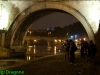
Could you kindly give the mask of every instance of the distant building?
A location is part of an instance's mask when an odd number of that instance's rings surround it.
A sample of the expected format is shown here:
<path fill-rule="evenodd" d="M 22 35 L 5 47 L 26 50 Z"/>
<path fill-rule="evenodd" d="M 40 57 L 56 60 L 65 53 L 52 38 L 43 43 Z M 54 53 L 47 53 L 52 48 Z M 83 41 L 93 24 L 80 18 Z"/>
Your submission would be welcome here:
<path fill-rule="evenodd" d="M 46 29 L 49 31 L 54 31 L 54 28 L 50 27 Z"/>
<path fill-rule="evenodd" d="M 39 33 L 43 32 L 46 32 L 48 30 L 44 29 L 39 29 L 35 30 L 31 30 L 29 31 L 36 32 L 41 32 Z"/>

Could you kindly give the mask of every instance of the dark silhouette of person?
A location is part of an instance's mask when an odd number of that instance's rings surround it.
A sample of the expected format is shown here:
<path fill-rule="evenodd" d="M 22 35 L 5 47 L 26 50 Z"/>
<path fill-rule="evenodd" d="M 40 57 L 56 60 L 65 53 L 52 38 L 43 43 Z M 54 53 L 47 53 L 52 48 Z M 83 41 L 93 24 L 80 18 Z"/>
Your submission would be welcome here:
<path fill-rule="evenodd" d="M 66 48 L 65 59 L 65 61 L 67 56 L 68 60 L 69 62 L 69 53 L 70 43 L 68 39 L 66 41 Z"/>
<path fill-rule="evenodd" d="M 83 59 L 84 55 L 84 47 L 85 45 L 84 40 L 81 40 L 81 56 Z"/>
<path fill-rule="evenodd" d="M 94 58 L 97 52 L 97 48 L 95 44 L 94 44 L 92 40 L 90 40 L 88 51 L 88 57 Z"/>
<path fill-rule="evenodd" d="M 88 47 L 89 45 L 87 41 L 85 41 L 84 46 L 84 53 L 87 57 L 88 50 Z"/>
<path fill-rule="evenodd" d="M 75 57 L 75 52 L 77 49 L 76 45 L 75 45 L 74 41 L 70 40 L 70 61 L 68 62 L 73 63 L 74 63 Z"/>
<path fill-rule="evenodd" d="M 87 55 L 89 59 L 91 57 L 91 53 L 90 44 L 89 42 L 88 50 L 88 54 Z"/>

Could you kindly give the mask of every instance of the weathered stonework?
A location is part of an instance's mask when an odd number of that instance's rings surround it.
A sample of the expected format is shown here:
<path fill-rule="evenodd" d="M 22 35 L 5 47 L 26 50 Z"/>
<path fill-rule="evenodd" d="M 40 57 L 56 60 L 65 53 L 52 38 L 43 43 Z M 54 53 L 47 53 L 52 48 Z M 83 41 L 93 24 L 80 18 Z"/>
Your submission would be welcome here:
<path fill-rule="evenodd" d="M 100 4 L 99 1 L 70 1 L 66 0 L 68 1 L 64 0 L 32 0 L 34 1 L 30 1 L 26 3 L 27 2 L 21 1 L 23 2 L 18 2 L 17 4 L 14 2 L 12 2 L 13 5 L 14 3 L 16 7 L 19 8 L 20 12 L 19 12 L 20 14 L 14 19 L 13 17 L 12 22 L 12 23 L 9 29 L 9 32 L 8 32 L 10 36 L 9 38 L 10 42 L 9 43 L 11 47 L 13 43 L 14 45 L 15 43 L 15 39 L 19 41 L 19 39 L 23 40 L 23 38 L 26 33 L 25 33 L 27 30 L 31 25 L 35 21 L 40 18 L 46 15 L 50 14 L 50 11 L 49 14 L 46 10 L 46 13 L 41 11 L 44 11 L 42 10 L 47 9 L 55 9 L 54 11 L 55 13 L 55 10 L 61 10 L 61 12 L 67 12 L 69 13 L 78 19 L 82 24 L 86 30 L 90 39 L 94 40 L 95 39 L 94 35 L 97 31 L 98 29 L 98 25 L 100 17 L 100 6 L 99 8 Z M 29 23 L 27 19 L 29 19 L 30 15 L 35 17 L 30 19 L 33 19 L 33 21 L 29 20 L 31 21 Z M 22 44 L 22 40 L 21 42 L 17 42 L 19 43 L 15 45 L 20 45 Z M 24 3 L 26 5 L 27 3 L 27 6 L 24 7 Z M 21 8 L 20 5 L 21 5 L 23 4 L 23 5 Z M 41 15 L 41 12 L 43 13 Z M 24 22 L 27 21 L 27 23 Z M 10 22 L 9 25 L 11 22 L 10 20 Z M 20 39 L 19 37 L 20 35 Z"/>

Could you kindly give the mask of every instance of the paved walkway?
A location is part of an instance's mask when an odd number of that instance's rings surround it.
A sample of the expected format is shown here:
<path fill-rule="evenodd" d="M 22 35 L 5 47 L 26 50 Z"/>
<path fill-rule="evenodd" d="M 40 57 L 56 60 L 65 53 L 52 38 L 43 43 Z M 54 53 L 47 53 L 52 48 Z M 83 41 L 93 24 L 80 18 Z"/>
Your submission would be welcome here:
<path fill-rule="evenodd" d="M 66 59 L 66 61 L 65 62 L 64 55 L 65 54 L 62 54 L 58 55 L 46 57 L 45 58 L 43 57 L 33 61 L 27 62 L 29 63 L 25 62 L 27 63 L 24 62 L 25 64 L 13 67 L 8 68 L 10 67 L 7 68 L 9 69 L 5 68 L 8 70 L 12 70 L 13 71 L 17 70 L 24 71 L 24 74 L 16 74 L 19 75 L 100 75 L 100 64 L 96 63 L 94 63 L 94 60 L 92 60 L 85 58 L 83 59 L 79 57 L 76 57 L 75 62 L 75 64 L 69 64 Z"/>

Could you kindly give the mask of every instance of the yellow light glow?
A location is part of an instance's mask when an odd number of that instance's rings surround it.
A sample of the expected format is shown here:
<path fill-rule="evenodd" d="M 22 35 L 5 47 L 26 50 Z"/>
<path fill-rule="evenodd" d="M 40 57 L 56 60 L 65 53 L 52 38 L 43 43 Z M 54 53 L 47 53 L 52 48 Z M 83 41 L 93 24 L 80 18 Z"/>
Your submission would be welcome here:
<path fill-rule="evenodd" d="M 30 47 L 34 47 L 32 46 L 27 46 Z"/>
<path fill-rule="evenodd" d="M 61 40 L 58 41 L 61 42 Z"/>
<path fill-rule="evenodd" d="M 48 32 L 48 34 L 51 34 L 51 32 Z"/>
<path fill-rule="evenodd" d="M 30 30 L 30 35 L 32 33 Z"/>
<path fill-rule="evenodd" d="M 34 40 L 35 43 L 37 40 Z"/>
<path fill-rule="evenodd" d="M 59 52 L 61 51 L 60 49 Z"/>
<path fill-rule="evenodd" d="M 31 48 L 29 48 L 28 50 L 30 53 L 31 49 Z"/>
<path fill-rule="evenodd" d="M 51 47 L 49 45 L 47 48 L 47 51 L 50 51 L 51 49 Z"/>
<path fill-rule="evenodd" d="M 34 55 L 36 53 L 36 49 L 34 47 Z"/>
<path fill-rule="evenodd" d="M 30 54 L 28 57 L 27 55 L 27 60 L 30 60 L 31 59 Z"/>
<path fill-rule="evenodd" d="M 57 49 L 55 45 L 54 49 L 54 53 L 56 56 L 57 50 L 56 52 Z"/>
<path fill-rule="evenodd" d="M 85 42 L 86 38 L 84 38 L 84 40 Z"/>
<path fill-rule="evenodd" d="M 8 17 L 9 19 L 7 11 L 3 10 L 0 10 L 0 29 L 6 28 L 8 24 Z"/>
<path fill-rule="evenodd" d="M 57 42 L 57 40 L 54 41 Z"/>
<path fill-rule="evenodd" d="M 28 61 L 28 57 L 27 55 L 27 59 Z"/>
<path fill-rule="evenodd" d="M 76 39 L 75 41 L 77 42 L 79 40 Z"/>
<path fill-rule="evenodd" d="M 30 52 L 33 46 L 28 46 L 28 52 Z"/>
<path fill-rule="evenodd" d="M 29 57 L 29 61 L 31 59 L 30 55 Z"/>
<path fill-rule="evenodd" d="M 36 47 L 36 45 L 33 46 Z"/>

